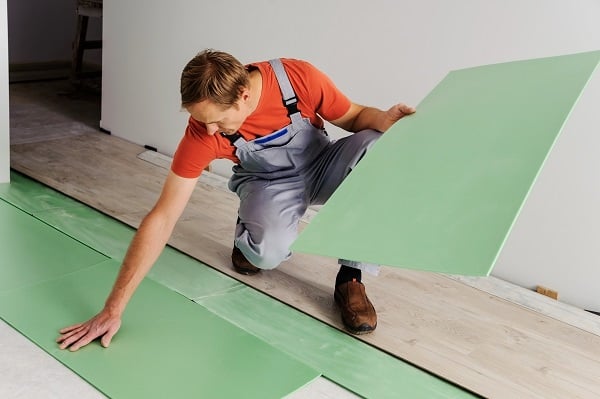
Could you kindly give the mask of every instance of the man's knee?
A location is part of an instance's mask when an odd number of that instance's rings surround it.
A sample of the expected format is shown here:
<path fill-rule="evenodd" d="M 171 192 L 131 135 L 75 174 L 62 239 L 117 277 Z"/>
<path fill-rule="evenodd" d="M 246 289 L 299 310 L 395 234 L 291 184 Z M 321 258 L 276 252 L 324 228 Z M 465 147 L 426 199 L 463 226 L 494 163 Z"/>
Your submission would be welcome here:
<path fill-rule="evenodd" d="M 344 143 L 345 148 L 342 163 L 345 163 L 348 167 L 346 174 L 356 166 L 368 151 L 382 135 L 382 133 L 371 129 L 367 129 L 358 132 L 345 138 L 348 142 Z"/>
<path fill-rule="evenodd" d="M 247 247 L 243 249 L 240 248 L 250 263 L 262 270 L 271 270 L 276 268 L 284 261 L 289 258 L 290 254 L 289 248 L 286 249 L 265 247 L 264 250 L 259 252 L 251 248 Z"/>
<path fill-rule="evenodd" d="M 274 269 L 279 266 L 282 262 L 288 258 L 290 254 L 289 250 L 286 252 L 282 252 L 268 251 L 264 253 L 259 255 L 253 254 L 253 259 L 249 261 L 260 269 L 266 270 L 270 270 Z"/>
<path fill-rule="evenodd" d="M 382 133 L 378 131 L 371 129 L 366 129 L 368 130 L 363 130 L 356 133 L 351 136 L 353 140 L 356 140 L 356 146 L 367 150 L 381 137 Z"/>
<path fill-rule="evenodd" d="M 270 270 L 278 267 L 281 263 L 289 258 L 291 254 L 289 249 L 295 237 L 285 233 L 283 234 L 266 234 L 261 242 L 255 242 L 247 235 L 240 236 L 236 241 L 236 245 L 242 252 L 246 258 L 250 263 L 258 268 L 265 270 Z"/>

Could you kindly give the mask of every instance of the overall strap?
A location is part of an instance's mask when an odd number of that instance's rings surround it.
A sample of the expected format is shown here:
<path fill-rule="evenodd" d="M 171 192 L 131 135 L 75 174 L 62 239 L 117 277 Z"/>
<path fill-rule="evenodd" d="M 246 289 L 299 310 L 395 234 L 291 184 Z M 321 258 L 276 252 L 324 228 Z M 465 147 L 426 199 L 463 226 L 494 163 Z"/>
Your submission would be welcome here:
<path fill-rule="evenodd" d="M 278 82 L 282 94 L 283 102 L 288 111 L 288 115 L 293 123 L 299 122 L 303 119 L 297 107 L 298 100 L 290 82 L 280 58 L 268 61 L 272 67 Z"/>
<path fill-rule="evenodd" d="M 223 133 L 220 134 L 227 139 L 231 144 L 237 148 L 238 147 L 242 146 L 246 142 L 242 135 L 238 132 L 235 133 L 230 135 Z"/>

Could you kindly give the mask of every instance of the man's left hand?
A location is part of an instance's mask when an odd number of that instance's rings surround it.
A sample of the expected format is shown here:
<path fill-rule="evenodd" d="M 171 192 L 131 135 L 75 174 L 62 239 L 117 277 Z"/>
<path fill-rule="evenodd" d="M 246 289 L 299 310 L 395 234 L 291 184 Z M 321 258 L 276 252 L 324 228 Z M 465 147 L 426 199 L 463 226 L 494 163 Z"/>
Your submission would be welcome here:
<path fill-rule="evenodd" d="M 386 116 L 394 123 L 405 116 L 412 114 L 416 112 L 415 108 L 402 103 L 400 103 L 393 106 L 386 111 Z"/>

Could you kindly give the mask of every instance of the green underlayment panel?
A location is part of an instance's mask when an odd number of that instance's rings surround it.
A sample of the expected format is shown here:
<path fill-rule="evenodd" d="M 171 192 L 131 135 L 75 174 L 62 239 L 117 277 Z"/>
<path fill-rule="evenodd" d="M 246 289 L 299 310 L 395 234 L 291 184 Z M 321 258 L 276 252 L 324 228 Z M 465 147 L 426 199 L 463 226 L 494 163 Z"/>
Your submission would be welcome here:
<path fill-rule="evenodd" d="M 476 396 L 432 375 L 383 352 L 355 338 L 333 328 L 266 296 L 249 287 L 241 287 L 221 295 L 195 300 L 203 306 L 308 365 L 320 370 L 323 376 L 366 398 L 449 399 L 472 398 Z"/>
<path fill-rule="evenodd" d="M 80 243 L 71 239 L 53 228 L 23 212 L 0 199 L 0 254 L 1 258 L 0 273 L 0 293 L 9 291 L 57 277 L 98 263 L 108 258 L 107 257 Z"/>
<path fill-rule="evenodd" d="M 26 212 L 32 214 L 35 212 L 51 209 L 59 209 L 74 206 L 80 206 L 81 204 L 73 199 L 58 192 L 40 183 L 34 182 L 27 177 L 17 172 L 11 171 L 10 176 L 10 183 L 0 183 L 0 198 Z"/>
<path fill-rule="evenodd" d="M 292 246 L 297 251 L 407 268 L 467 275 L 488 275 L 540 169 L 571 110 L 600 60 L 600 51 L 491 65 L 450 72 L 417 107 L 417 113 L 400 121 L 383 136 L 342 184 Z"/>
<path fill-rule="evenodd" d="M 66 234 L 114 259 L 122 260 L 135 231 L 134 229 L 122 223 L 84 205 L 80 205 L 34 213 L 34 216 L 53 226 Z M 189 298 L 197 298 L 228 290 L 242 284 L 221 273 L 170 247 L 166 247 L 149 273 L 148 277 L 176 291 Z"/>
<path fill-rule="evenodd" d="M 166 279 L 169 287 L 193 299 L 216 314 L 321 372 L 324 376 L 364 397 L 393 398 L 399 397 L 422 398 L 469 398 L 473 395 L 382 352 L 310 317 L 255 290 L 241 285 L 234 280 L 174 250 L 166 258 L 168 262 L 155 265 L 161 270 L 157 277 Z M 128 227 L 28 178 L 12 172 L 10 189 L 0 183 L 0 198 L 11 199 L 15 204 L 30 211 L 48 209 L 34 214 L 39 218 L 105 254 L 121 257 L 132 233 Z M 95 312 L 98 305 L 93 304 L 85 315 L 82 310 L 80 320 Z M 54 338 L 55 327 L 48 330 L 48 338 Z M 63 209 L 43 204 L 57 204 L 62 201 Z M 63 354 L 52 346 L 52 353 Z M 78 319 L 74 315 L 66 324 Z M 175 271 L 171 276 L 169 270 Z"/>
<path fill-rule="evenodd" d="M 111 398 L 158 398 L 181 397 L 232 398 L 280 398 L 301 387 L 319 376 L 318 372 L 176 293 L 157 283 L 147 279 L 143 281 L 128 306 L 121 329 L 108 349 L 104 349 L 96 342 L 74 353 L 59 350 L 54 340 L 61 327 L 90 317 L 101 307 L 116 276 L 119 264 L 112 260 L 57 279 L 22 289 L 0 296 L 0 312 L 2 318 L 38 345 Z"/>
<path fill-rule="evenodd" d="M 122 260 L 136 230 L 48 187 L 33 181 L 27 177 L 12 171 L 10 184 L 0 184 L 0 197 L 80 242 L 113 259 Z M 176 291 L 189 298 L 197 298 L 228 290 L 241 284 L 235 280 L 170 247 L 167 246 L 147 276 Z"/>

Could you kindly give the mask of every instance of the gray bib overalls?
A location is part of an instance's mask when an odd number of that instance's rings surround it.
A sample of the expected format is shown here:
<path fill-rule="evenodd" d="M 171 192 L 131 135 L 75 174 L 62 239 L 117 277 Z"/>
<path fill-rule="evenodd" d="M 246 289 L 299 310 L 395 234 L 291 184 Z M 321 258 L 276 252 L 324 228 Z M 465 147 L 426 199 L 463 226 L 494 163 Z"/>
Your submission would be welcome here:
<path fill-rule="evenodd" d="M 284 104 L 287 108 L 291 124 L 266 136 L 249 141 L 240 136 L 232 140 L 240 164 L 233 167 L 233 173 L 228 187 L 240 197 L 239 219 L 235 234 L 235 245 L 253 265 L 262 269 L 272 269 L 291 256 L 289 247 L 296 238 L 298 223 L 309 205 L 324 203 L 370 147 L 382 134 L 373 130 L 366 130 L 332 142 L 323 129 L 315 128 L 307 118 L 302 117 L 296 106 L 297 100 L 293 89 L 281 61 L 277 59 L 270 62 L 279 84 Z M 368 265 L 340 259 L 340 264 L 365 269 Z"/>

